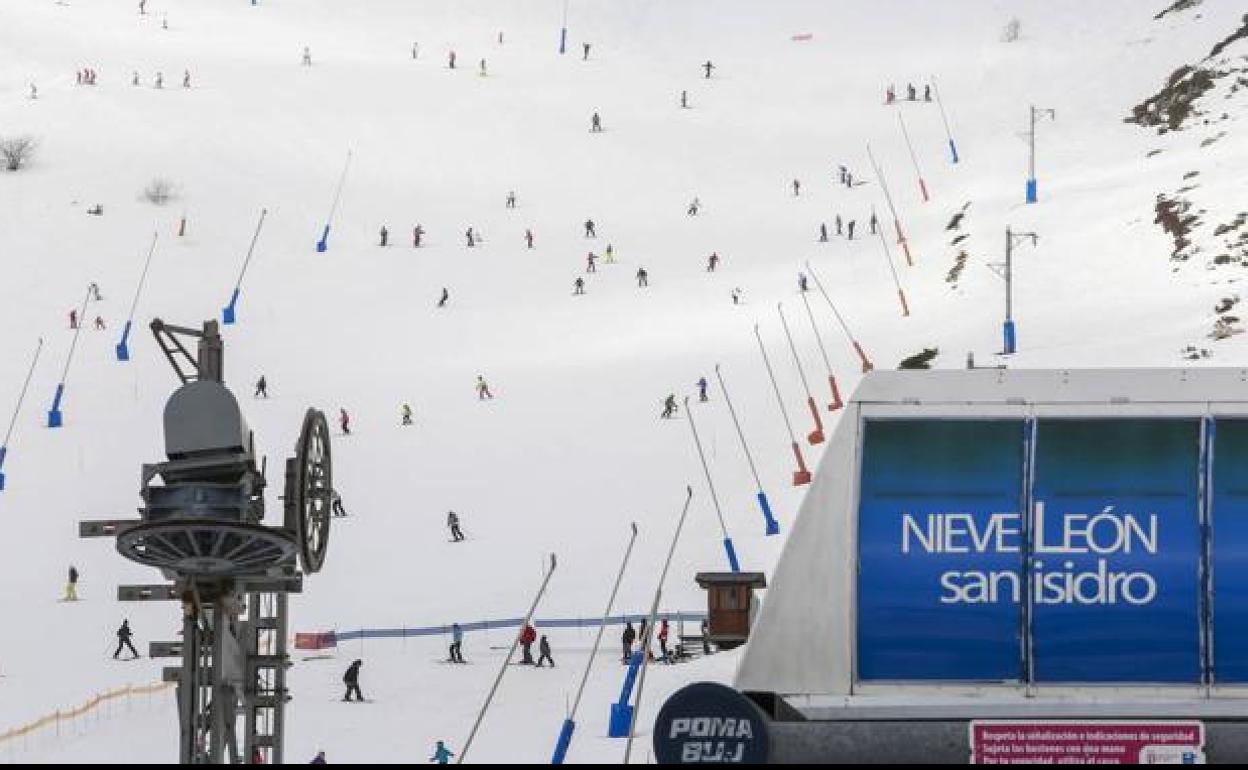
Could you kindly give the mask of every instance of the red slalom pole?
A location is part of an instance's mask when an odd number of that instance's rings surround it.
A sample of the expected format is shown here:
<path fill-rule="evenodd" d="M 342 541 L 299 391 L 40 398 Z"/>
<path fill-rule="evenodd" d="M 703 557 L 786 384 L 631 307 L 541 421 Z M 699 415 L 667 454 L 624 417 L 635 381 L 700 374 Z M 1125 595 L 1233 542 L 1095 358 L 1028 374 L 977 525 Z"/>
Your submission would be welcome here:
<path fill-rule="evenodd" d="M 793 474 L 793 486 L 801 486 L 811 482 L 812 477 L 806 465 L 787 413 L 779 387 L 757 324 L 755 324 L 754 331 L 777 401 L 784 422 L 791 441 L 791 446 L 797 461 L 798 469 Z"/>
<path fill-rule="evenodd" d="M 782 303 L 777 303 L 777 309 L 785 336 L 788 342 L 800 380 L 807 397 L 807 402 L 815 422 L 815 429 L 807 436 L 809 444 L 816 445 L 822 443 L 825 439 L 822 422 L 812 394 L 796 347 L 784 313 Z"/>
<path fill-rule="evenodd" d="M 887 240 L 882 233 L 877 230 L 878 236 L 899 297 L 902 311 L 903 317 L 909 317 L 910 311 L 906 296 L 900 282 L 897 272 L 887 245 Z"/>
<path fill-rule="evenodd" d="M 867 373 L 874 368 L 872 363 L 857 340 L 853 335 L 843 317 L 838 310 L 823 286 L 817 274 L 807 260 L 806 265 L 807 270 L 815 280 L 817 287 L 832 311 L 845 335 L 852 345 L 860 359 L 863 373 Z"/>
<path fill-rule="evenodd" d="M 843 401 L 828 357 L 827 352 L 804 290 L 800 295 L 824 363 L 832 393 L 833 401 L 828 407 L 829 411 L 836 411 L 843 407 Z"/>
<path fill-rule="evenodd" d="M 894 222 L 899 245 L 901 245 L 908 265 L 913 266 L 914 262 L 899 216 L 886 181 L 878 164 L 875 159 L 869 143 L 865 146 L 871 163 L 875 172 Z"/>
<path fill-rule="evenodd" d="M 923 201 L 927 203 L 930 199 L 923 175 L 918 162 L 902 113 L 898 111 L 898 116 L 899 124 L 915 170 Z"/>

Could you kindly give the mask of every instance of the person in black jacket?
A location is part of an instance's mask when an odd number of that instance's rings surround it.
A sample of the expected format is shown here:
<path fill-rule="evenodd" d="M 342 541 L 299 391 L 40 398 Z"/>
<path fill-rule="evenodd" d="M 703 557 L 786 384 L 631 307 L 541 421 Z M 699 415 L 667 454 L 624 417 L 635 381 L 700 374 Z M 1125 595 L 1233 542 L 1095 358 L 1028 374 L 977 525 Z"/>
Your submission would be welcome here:
<path fill-rule="evenodd" d="M 555 664 L 551 655 L 551 649 L 546 635 L 542 635 L 539 644 L 539 657 L 535 667 L 541 668 L 544 661 L 549 661 L 551 667 L 554 668 Z"/>
<path fill-rule="evenodd" d="M 74 565 L 70 565 L 68 572 L 68 581 L 65 588 L 65 592 L 64 601 L 78 601 L 76 587 L 79 577 L 79 573 Z"/>
<path fill-rule="evenodd" d="M 626 623 L 625 628 L 622 634 L 622 638 L 623 656 L 622 661 L 627 664 L 631 658 L 632 648 L 636 638 L 636 632 L 630 621 Z"/>
<path fill-rule="evenodd" d="M 358 683 L 359 675 L 359 670 L 362 664 L 362 660 L 356 659 L 348 668 L 343 677 L 343 681 L 347 688 L 344 696 L 343 701 L 351 701 L 351 696 L 354 691 L 357 700 L 362 702 L 364 699 Z"/>
<path fill-rule="evenodd" d="M 132 660 L 141 657 L 134 647 L 131 641 L 133 635 L 128 623 L 128 619 L 125 619 L 116 633 L 118 641 L 118 646 L 112 658 L 117 659 L 123 648 L 128 648 L 132 656 Z"/>

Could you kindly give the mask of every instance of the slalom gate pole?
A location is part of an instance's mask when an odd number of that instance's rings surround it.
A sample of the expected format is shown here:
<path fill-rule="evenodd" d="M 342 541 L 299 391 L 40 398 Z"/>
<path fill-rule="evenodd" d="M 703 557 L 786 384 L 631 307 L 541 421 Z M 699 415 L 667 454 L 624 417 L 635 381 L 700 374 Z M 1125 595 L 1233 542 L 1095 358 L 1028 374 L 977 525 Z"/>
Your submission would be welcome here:
<path fill-rule="evenodd" d="M 793 357 L 795 366 L 807 397 L 807 403 L 815 422 L 815 428 L 808 436 L 808 442 L 813 445 L 821 444 L 825 439 L 821 417 L 811 391 L 784 313 L 782 303 L 777 303 L 777 309 L 782 325 L 783 330 Z"/>
<path fill-rule="evenodd" d="M 914 263 L 910 250 L 908 242 L 901 224 L 899 216 L 886 181 L 883 175 L 881 168 L 878 164 L 868 143 L 866 147 L 869 158 L 884 195 L 889 209 L 893 217 L 898 243 L 902 246 L 908 265 L 913 267 Z"/>
<path fill-rule="evenodd" d="M 813 267 L 806 261 L 807 270 L 815 280 L 816 285 L 838 322 L 847 339 L 854 348 L 861 362 L 862 373 L 866 373 L 874 369 L 873 364 L 867 356 L 862 347 L 852 333 L 844 318 L 830 298 Z"/>
<path fill-rule="evenodd" d="M 483 704 L 477 715 L 470 732 L 456 759 L 456 764 L 463 764 L 477 732 L 497 690 L 505 674 L 511 659 L 519 643 L 520 635 L 530 622 L 556 568 L 557 564 L 555 555 L 551 553 L 549 567 L 546 571 L 541 585 L 528 610 L 520 627 L 513 639 L 509 649 Z"/>
<path fill-rule="evenodd" d="M 637 715 L 641 704 L 649 658 L 650 642 L 654 629 L 663 588 L 674 553 L 689 510 L 693 494 L 691 486 L 687 486 L 687 495 L 683 507 L 655 593 L 648 618 L 647 633 L 642 641 L 640 678 L 634 707 L 632 711 L 623 763 L 629 764 L 635 734 Z"/>
<path fill-rule="evenodd" d="M 723 542 L 731 573 L 741 572 L 736 552 L 726 527 L 725 521 L 709 468 L 692 413 L 689 407 L 689 401 L 687 396 L 684 401 L 686 417 L 690 425 L 695 445 L 716 513 L 723 537 Z"/>
<path fill-rule="evenodd" d="M 247 271 L 267 213 L 267 208 L 262 208 L 258 222 L 235 284 L 228 305 L 222 310 L 223 324 L 228 325 L 234 324 L 236 320 L 236 306 L 240 296 L 241 286 Z"/>
<path fill-rule="evenodd" d="M 115 349 L 117 359 L 122 362 L 129 361 L 130 357 L 128 345 L 128 338 L 131 331 L 134 317 L 146 280 L 157 244 L 158 236 L 158 231 L 153 233 L 153 237 L 135 292 L 123 330 L 122 336 Z"/>
<path fill-rule="evenodd" d="M 906 295 L 901 285 L 896 268 L 887 245 L 887 240 L 881 231 L 877 229 L 877 234 L 881 243 L 886 262 L 890 270 L 900 302 L 903 317 L 909 317 L 910 311 Z"/>
<path fill-rule="evenodd" d="M 934 76 L 931 79 L 932 88 L 936 101 L 937 105 L 944 127 L 951 156 L 951 163 L 956 164 L 960 162 L 959 154 L 950 127 L 940 94 Z"/>
<path fill-rule="evenodd" d="M 832 393 L 833 400 L 828 407 L 829 411 L 836 411 L 841 409 L 844 405 L 828 355 L 807 297 L 807 292 L 800 292 L 801 298 L 824 363 Z"/>
<path fill-rule="evenodd" d="M 800 486 L 810 483 L 811 475 L 806 465 L 786 410 L 783 402 L 783 398 L 757 324 L 755 323 L 754 330 L 762 355 L 785 426 L 791 441 L 791 445 L 798 467 L 793 474 L 793 486 Z"/>
<path fill-rule="evenodd" d="M 333 220 L 338 206 L 348 170 L 352 157 L 352 152 L 349 148 L 344 164 L 335 192 L 332 204 L 323 231 L 321 238 L 316 245 L 316 249 L 318 253 L 322 253 L 326 251 L 328 247 L 328 239 L 331 225 Z"/>
<path fill-rule="evenodd" d="M 0 491 L 5 490 L 6 478 L 3 469 L 11 439 L 34 372 L 40 356 L 44 340 L 40 337 L 18 397 L 2 443 L 0 443 Z"/>
<path fill-rule="evenodd" d="M 930 200 L 929 193 L 912 144 L 902 113 L 899 111 L 897 115 L 900 127 L 911 158 L 918 181 L 923 201 L 926 203 Z"/>
<path fill-rule="evenodd" d="M 550 764 L 563 764 L 572 739 L 576 724 L 575 719 L 588 678 L 600 646 L 601 640 L 635 543 L 639 531 L 634 521 L 631 525 L 631 535 L 619 570 L 611 591 L 584 671 L 569 713 L 563 723 Z"/>
<path fill-rule="evenodd" d="M 61 376 L 57 386 L 52 404 L 47 415 L 47 428 L 60 428 L 63 424 L 63 413 L 61 409 L 61 403 L 64 395 L 68 374 L 82 329 L 86 322 L 84 317 L 86 308 L 91 296 L 91 291 L 89 287 L 79 310 L 78 316 L 79 322 L 72 339 L 70 348 L 67 354 Z"/>
<path fill-rule="evenodd" d="M 764 516 L 766 527 L 766 535 L 778 534 L 780 530 L 778 523 L 773 514 L 753 458 L 747 443 L 720 369 L 720 365 L 716 363 L 715 370 L 716 376 L 722 391 L 745 456 L 752 475 L 756 483 L 756 498 Z"/>

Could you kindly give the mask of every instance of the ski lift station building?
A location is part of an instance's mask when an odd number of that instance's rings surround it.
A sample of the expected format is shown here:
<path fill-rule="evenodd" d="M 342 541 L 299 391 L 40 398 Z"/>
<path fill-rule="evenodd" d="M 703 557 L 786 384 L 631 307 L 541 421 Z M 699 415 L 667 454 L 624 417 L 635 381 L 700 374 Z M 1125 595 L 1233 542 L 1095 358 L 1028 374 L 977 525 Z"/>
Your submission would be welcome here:
<path fill-rule="evenodd" d="M 1150 747 L 1141 761 L 1243 761 L 1248 758 L 1248 369 L 1005 370 L 974 369 L 957 371 L 891 371 L 866 374 L 835 430 L 791 532 L 736 674 L 735 689 L 764 717 L 769 761 L 1000 762 L 977 752 L 1026 752 L 977 742 L 975 730 L 996 724 L 1018 725 L 1017 746 L 1045 737 L 1089 744 L 1071 751 L 1100 752 L 1122 726 L 1142 725 L 1138 739 L 1182 746 Z M 674 738 L 660 715 L 655 744 Z"/>

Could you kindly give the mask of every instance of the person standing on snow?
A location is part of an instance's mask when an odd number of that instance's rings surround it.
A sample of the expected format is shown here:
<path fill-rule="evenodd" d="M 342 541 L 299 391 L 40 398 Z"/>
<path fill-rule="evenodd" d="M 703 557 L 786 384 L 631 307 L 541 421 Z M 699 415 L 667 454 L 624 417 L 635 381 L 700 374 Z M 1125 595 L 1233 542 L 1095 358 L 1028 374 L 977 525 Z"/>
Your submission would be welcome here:
<path fill-rule="evenodd" d="M 587 61 L 590 53 L 591 44 L 586 41 L 583 45 L 583 61 Z"/>
<path fill-rule="evenodd" d="M 267 387 L 267 381 L 264 375 L 261 375 L 255 386 L 255 391 L 252 397 L 261 397 L 268 398 Z"/>
<path fill-rule="evenodd" d="M 853 240 L 854 236 L 854 231 L 856 223 L 856 220 L 849 220 L 847 224 L 847 236 L 848 240 Z"/>
<path fill-rule="evenodd" d="M 696 216 L 700 208 L 700 201 L 696 196 L 690 203 L 687 209 L 687 216 Z"/>
<path fill-rule="evenodd" d="M 189 89 L 191 86 L 191 77 L 188 69 L 184 70 L 184 75 L 182 83 L 183 88 Z"/>
<path fill-rule="evenodd" d="M 112 658 L 117 659 L 123 648 L 128 648 L 132 656 L 131 660 L 141 657 L 134 647 L 131 641 L 133 635 L 128 623 L 128 619 L 124 619 L 116 634 L 118 641 L 117 648 Z"/>
<path fill-rule="evenodd" d="M 636 276 L 639 288 L 648 287 L 648 273 L 644 267 L 639 267 Z"/>
<path fill-rule="evenodd" d="M 808 280 L 806 274 L 802 272 L 799 272 L 798 279 L 798 283 L 799 291 L 804 293 L 808 291 Z"/>
<path fill-rule="evenodd" d="M 687 90 L 682 90 L 680 100 L 680 107 L 683 109 L 687 109 L 689 108 L 687 96 Z"/>
<path fill-rule="evenodd" d="M 539 644 L 539 657 L 535 667 L 540 668 L 543 666 L 543 661 L 549 661 L 551 668 L 555 668 L 555 664 L 551 655 L 551 649 L 546 635 L 542 635 Z"/>
<path fill-rule="evenodd" d="M 508 192 L 506 200 L 506 207 L 510 209 L 516 208 L 516 204 L 517 200 L 514 190 Z"/>
<path fill-rule="evenodd" d="M 456 63 L 456 54 L 454 50 L 450 50 L 448 56 L 448 68 L 454 70 Z"/>
<path fill-rule="evenodd" d="M 449 649 L 449 662 L 456 663 L 465 663 L 462 654 L 463 631 L 458 623 L 453 623 L 451 631 L 452 638 L 452 642 Z"/>
<path fill-rule="evenodd" d="M 453 511 L 448 511 L 447 523 L 453 542 L 460 542 L 466 539 L 460 528 L 459 521 L 459 516 Z"/>
<path fill-rule="evenodd" d="M 596 234 L 595 225 L 592 219 L 587 219 L 584 225 L 586 238 L 596 238 Z"/>
<path fill-rule="evenodd" d="M 605 258 L 605 262 L 609 264 L 613 264 L 615 262 L 614 257 L 613 244 L 608 243 L 604 252 Z"/>
<path fill-rule="evenodd" d="M 742 290 L 739 288 L 734 288 L 731 293 L 731 297 L 734 305 L 739 305 L 742 294 Z"/>
<path fill-rule="evenodd" d="M 409 404 L 403 403 L 401 407 L 401 424 L 404 426 L 411 426 L 413 423 L 412 419 L 413 415 L 412 410 Z"/>
<path fill-rule="evenodd" d="M 707 267 L 707 272 L 715 272 L 715 271 L 720 259 L 717 253 L 713 252 L 708 258 Z"/>
<path fill-rule="evenodd" d="M 792 185 L 794 197 L 799 197 L 800 193 L 800 180 L 796 179 L 792 180 Z"/>
<path fill-rule="evenodd" d="M 479 400 L 492 399 L 493 397 L 487 382 L 484 379 L 482 375 L 477 375 L 476 389 L 478 394 Z"/>
<path fill-rule="evenodd" d="M 835 223 L 836 233 L 838 236 L 843 235 L 843 223 L 841 215 L 837 214 L 835 218 Z"/>
<path fill-rule="evenodd" d="M 427 761 L 439 764 L 448 764 L 450 759 L 456 755 L 447 748 L 442 740 L 437 740 L 434 755 Z"/>
<path fill-rule="evenodd" d="M 701 377 L 696 384 L 698 389 L 699 399 L 700 402 L 706 402 L 709 400 L 708 395 L 708 382 L 705 377 Z"/>
<path fill-rule="evenodd" d="M 819 242 L 826 243 L 828 240 L 828 233 L 826 223 L 820 223 L 820 229 Z"/>
<path fill-rule="evenodd" d="M 705 79 L 710 79 L 714 66 L 712 62 L 708 59 L 702 66 L 705 72 Z"/>
<path fill-rule="evenodd" d="M 418 249 L 421 245 L 422 238 L 424 234 L 424 230 L 422 226 L 418 224 L 413 228 L 413 247 Z"/>
<path fill-rule="evenodd" d="M 346 686 L 346 693 L 342 700 L 349 703 L 353 692 L 358 702 L 362 702 L 365 700 L 359 686 L 359 672 L 362 665 L 362 660 L 356 659 L 348 668 L 344 674 L 343 681 Z"/>
<path fill-rule="evenodd" d="M 596 272 L 596 256 L 591 250 L 587 255 L 587 261 L 586 272 L 591 273 Z"/>
<path fill-rule="evenodd" d="M 630 621 L 626 621 L 626 625 L 621 638 L 623 653 L 622 662 L 626 664 L 630 661 L 633 645 L 636 639 L 636 632 Z"/>
<path fill-rule="evenodd" d="M 658 637 L 662 658 L 664 662 L 669 662 L 669 655 L 667 645 L 669 630 L 669 624 L 667 619 L 663 618 L 660 622 Z"/>
<path fill-rule="evenodd" d="M 531 229 L 526 229 L 524 237 L 526 242 L 526 246 L 529 250 L 534 248 L 534 235 Z"/>
<path fill-rule="evenodd" d="M 94 327 L 96 331 L 104 330 L 106 327 L 105 323 L 102 317 L 97 315 L 94 321 Z"/>
<path fill-rule="evenodd" d="M 487 64 L 486 59 L 482 58 L 479 62 L 479 76 L 486 77 L 488 74 Z"/>
<path fill-rule="evenodd" d="M 302 61 L 302 66 L 312 66 L 312 60 L 309 46 L 305 46 L 303 50 Z"/>
<path fill-rule="evenodd" d="M 584 281 L 583 277 L 578 276 L 574 282 L 574 295 L 582 295 L 585 293 L 584 288 Z"/>
<path fill-rule="evenodd" d="M 601 119 L 599 113 L 594 112 L 591 118 L 591 133 L 596 133 L 602 131 Z"/>
<path fill-rule="evenodd" d="M 440 298 L 437 304 L 437 308 L 443 308 L 449 300 L 449 292 L 447 288 L 443 286 Z"/>
<path fill-rule="evenodd" d="M 350 418 L 345 408 L 340 408 L 340 417 L 339 415 L 340 429 L 344 435 L 350 435 Z"/>
<path fill-rule="evenodd" d="M 471 248 L 475 247 L 475 243 L 476 239 L 472 227 L 468 227 L 465 234 L 467 247 Z"/>
<path fill-rule="evenodd" d="M 534 661 L 531 653 L 532 644 L 537 640 L 537 635 L 535 630 L 531 624 L 526 624 L 522 629 L 519 636 L 519 641 L 522 648 L 522 656 L 521 665 L 534 665 Z"/>
<path fill-rule="evenodd" d="M 386 247 L 388 243 L 389 232 L 387 227 L 383 225 L 380 229 L 379 234 L 379 245 L 382 247 Z"/>
<path fill-rule="evenodd" d="M 68 580 L 65 588 L 64 597 L 64 601 L 78 601 L 76 587 L 79 578 L 79 574 L 75 566 L 71 564 L 68 571 Z"/>
<path fill-rule="evenodd" d="M 873 209 L 869 221 L 869 229 L 871 234 L 876 234 L 878 225 L 878 219 Z"/>
<path fill-rule="evenodd" d="M 411 58 L 415 61 L 418 57 L 418 42 L 413 42 L 411 50 Z"/>
<path fill-rule="evenodd" d="M 671 419 L 676 414 L 677 408 L 676 398 L 674 394 L 670 394 L 665 398 L 664 403 L 663 410 L 660 415 L 661 419 Z"/>
<path fill-rule="evenodd" d="M 345 517 L 348 515 L 344 507 L 341 496 L 336 490 L 331 490 L 331 512 L 333 516 L 340 517 Z"/>

